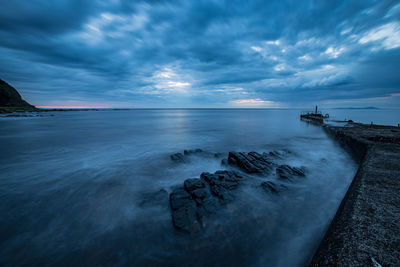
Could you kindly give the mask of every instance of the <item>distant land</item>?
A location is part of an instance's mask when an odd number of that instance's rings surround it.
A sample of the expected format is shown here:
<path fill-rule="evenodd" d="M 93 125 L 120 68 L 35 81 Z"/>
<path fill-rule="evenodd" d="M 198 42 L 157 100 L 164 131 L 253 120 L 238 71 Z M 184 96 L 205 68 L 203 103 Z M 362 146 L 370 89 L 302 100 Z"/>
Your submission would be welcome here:
<path fill-rule="evenodd" d="M 381 108 L 373 107 L 345 107 L 341 108 L 343 107 L 339 107 L 337 108 L 331 108 L 334 109 L 375 109 L 377 110 Z"/>
<path fill-rule="evenodd" d="M 28 101 L 23 100 L 21 96 L 15 88 L 10 85 L 6 82 L 0 79 L 0 109 L 15 110 L 30 110 L 37 109 L 32 105 L 27 102 Z"/>

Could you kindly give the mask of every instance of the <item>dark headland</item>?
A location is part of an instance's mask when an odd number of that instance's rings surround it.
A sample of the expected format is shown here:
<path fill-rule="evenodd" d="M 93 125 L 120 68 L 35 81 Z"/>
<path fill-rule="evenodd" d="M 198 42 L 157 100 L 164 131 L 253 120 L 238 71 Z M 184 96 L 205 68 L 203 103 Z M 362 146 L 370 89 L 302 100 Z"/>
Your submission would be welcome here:
<path fill-rule="evenodd" d="M 21 96 L 15 88 L 10 85 L 6 82 L 0 79 L 0 110 L 7 111 L 29 111 L 36 110 L 35 106 L 31 105 L 27 101 L 23 100 Z"/>
<path fill-rule="evenodd" d="M 335 139 L 344 146 L 359 164 L 358 170 L 333 220 L 311 262 L 309 266 L 399 266 L 400 258 L 400 146 L 400 127 L 371 125 L 349 122 L 343 126 L 332 126 L 318 120 L 314 122 L 322 127 Z M 304 119 L 313 122 L 312 116 Z"/>

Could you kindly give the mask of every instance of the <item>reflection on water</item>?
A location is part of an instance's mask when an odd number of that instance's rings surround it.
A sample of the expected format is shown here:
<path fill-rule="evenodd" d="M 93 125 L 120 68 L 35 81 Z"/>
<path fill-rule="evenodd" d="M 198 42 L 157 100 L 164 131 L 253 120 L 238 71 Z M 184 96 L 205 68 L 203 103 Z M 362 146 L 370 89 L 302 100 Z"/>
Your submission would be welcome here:
<path fill-rule="evenodd" d="M 124 111 L 57 112 L 54 117 L 43 117 L 0 120 L 0 188 L 0 214 L 0 264 L 9 266 L 54 264 L 61 265 L 181 265 L 185 263 L 195 265 L 210 265 L 297 266 L 306 265 L 334 214 L 357 168 L 346 154 L 320 128 L 301 122 L 298 118 L 299 112 L 294 110 L 130 110 Z M 223 169 L 218 158 L 193 156 L 187 164 L 174 164 L 169 158 L 170 154 L 198 147 L 208 152 L 251 151 L 261 152 L 289 148 L 293 153 L 284 160 L 289 165 L 307 167 L 306 179 L 288 184 L 289 190 L 278 195 L 268 194 L 258 186 L 267 177 L 252 177 L 236 191 L 236 201 L 215 214 L 203 234 L 189 236 L 175 231 L 172 226 L 168 200 L 158 193 L 163 189 L 168 192 L 188 178 L 198 177 L 204 171 L 212 172 Z M 277 179 L 272 175 L 269 180 Z"/>

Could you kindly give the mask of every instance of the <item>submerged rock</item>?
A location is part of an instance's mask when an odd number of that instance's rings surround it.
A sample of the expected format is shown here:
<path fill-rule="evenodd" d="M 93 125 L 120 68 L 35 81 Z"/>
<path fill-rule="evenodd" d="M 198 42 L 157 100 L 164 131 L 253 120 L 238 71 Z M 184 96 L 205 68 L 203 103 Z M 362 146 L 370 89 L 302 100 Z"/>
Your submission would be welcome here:
<path fill-rule="evenodd" d="M 265 191 L 269 192 L 278 193 L 280 192 L 288 189 L 285 185 L 281 184 L 278 185 L 271 181 L 264 181 L 266 182 L 262 182 L 260 185 Z"/>
<path fill-rule="evenodd" d="M 277 167 L 276 172 L 277 176 L 281 179 L 285 179 L 289 180 L 295 176 L 299 176 L 304 177 L 305 175 L 304 168 L 302 167 L 303 168 L 292 167 L 288 165 L 281 165 Z"/>
<path fill-rule="evenodd" d="M 206 151 L 203 150 L 198 148 L 199 149 L 189 150 L 184 150 L 183 154 L 179 152 L 180 153 L 177 153 L 170 155 L 171 160 L 175 162 L 181 163 L 190 162 L 191 157 L 193 156 L 197 156 L 209 158 L 217 158 L 222 157 L 223 154 L 221 153 L 217 153 Z"/>
<path fill-rule="evenodd" d="M 204 151 L 201 149 L 197 149 L 193 150 L 184 150 L 184 155 L 190 155 L 198 153 L 202 153 Z"/>
<path fill-rule="evenodd" d="M 164 189 L 160 189 L 160 190 L 148 192 L 141 194 L 140 200 L 139 202 L 139 206 L 145 207 L 146 206 L 150 206 L 159 205 L 163 206 L 166 205 L 166 201 L 168 200 L 168 192 Z"/>
<path fill-rule="evenodd" d="M 170 157 L 172 161 L 178 162 L 180 163 L 185 162 L 185 159 L 183 154 L 181 153 L 176 153 L 170 156 Z"/>
<path fill-rule="evenodd" d="M 281 150 L 275 150 L 268 153 L 269 156 L 274 157 L 280 159 L 281 159 L 288 154 L 292 154 L 293 153 L 289 150 L 285 149 Z"/>
<path fill-rule="evenodd" d="M 228 164 L 232 166 L 236 166 L 242 170 L 247 173 L 264 174 L 269 174 L 272 170 L 275 165 L 270 159 L 266 153 L 262 154 L 255 152 L 244 153 L 242 152 L 229 152 L 228 159 Z"/>

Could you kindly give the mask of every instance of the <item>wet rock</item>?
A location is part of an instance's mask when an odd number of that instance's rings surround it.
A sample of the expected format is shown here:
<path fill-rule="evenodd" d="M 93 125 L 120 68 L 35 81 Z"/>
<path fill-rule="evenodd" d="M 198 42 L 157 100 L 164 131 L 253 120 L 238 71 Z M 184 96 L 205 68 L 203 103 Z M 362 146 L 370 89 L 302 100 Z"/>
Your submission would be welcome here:
<path fill-rule="evenodd" d="M 260 185 L 265 191 L 274 193 L 278 193 L 282 191 L 287 190 L 287 187 L 284 185 L 280 184 L 278 185 L 274 183 L 271 181 L 264 181 L 266 182 L 262 182 Z"/>
<path fill-rule="evenodd" d="M 198 205 L 202 205 L 205 203 L 205 199 L 209 197 L 210 197 L 210 193 L 208 189 L 207 190 L 206 185 L 201 179 L 195 178 L 193 179 L 189 179 L 185 180 L 184 185 L 185 190 L 191 195 L 194 200 Z"/>
<path fill-rule="evenodd" d="M 190 193 L 191 192 L 197 190 L 195 189 L 200 189 L 205 187 L 205 184 L 201 179 L 195 178 L 191 179 L 188 179 L 184 181 L 184 187 L 186 191 Z"/>
<path fill-rule="evenodd" d="M 265 174 L 269 174 L 272 170 L 275 164 L 273 163 L 267 155 L 254 152 L 245 153 L 241 152 L 229 152 L 228 159 L 228 165 L 236 166 L 242 170 L 247 173 Z"/>
<path fill-rule="evenodd" d="M 185 160 L 185 159 L 183 154 L 181 153 L 176 153 L 170 156 L 170 157 L 172 161 L 181 163 L 186 161 Z"/>
<path fill-rule="evenodd" d="M 299 176 L 304 177 L 305 175 L 304 168 L 302 167 L 303 168 L 292 167 L 288 165 L 281 165 L 277 167 L 276 172 L 278 178 L 285 179 L 289 180 L 295 176 Z"/>
<path fill-rule="evenodd" d="M 172 212 L 172 220 L 174 227 L 180 230 L 187 232 L 195 232 L 201 230 L 201 223 L 198 215 L 196 202 L 193 199 L 189 193 L 182 188 L 176 188 L 170 195 L 170 204 Z"/>
<path fill-rule="evenodd" d="M 191 233 L 199 231 L 206 226 L 208 215 L 217 212 L 221 207 L 223 205 L 233 199 L 232 191 L 238 186 L 242 177 L 235 172 L 231 171 L 218 171 L 213 174 L 205 172 L 201 174 L 201 179 L 195 178 L 185 180 L 183 187 L 175 189 L 170 195 L 170 204 L 172 215 L 173 226 L 179 230 Z"/>
<path fill-rule="evenodd" d="M 233 199 L 232 190 L 236 188 L 239 184 L 239 181 L 243 178 L 235 172 L 231 171 L 218 171 L 213 174 L 206 172 L 201 174 L 201 179 L 208 183 L 211 193 L 225 203 L 230 201 Z"/>

